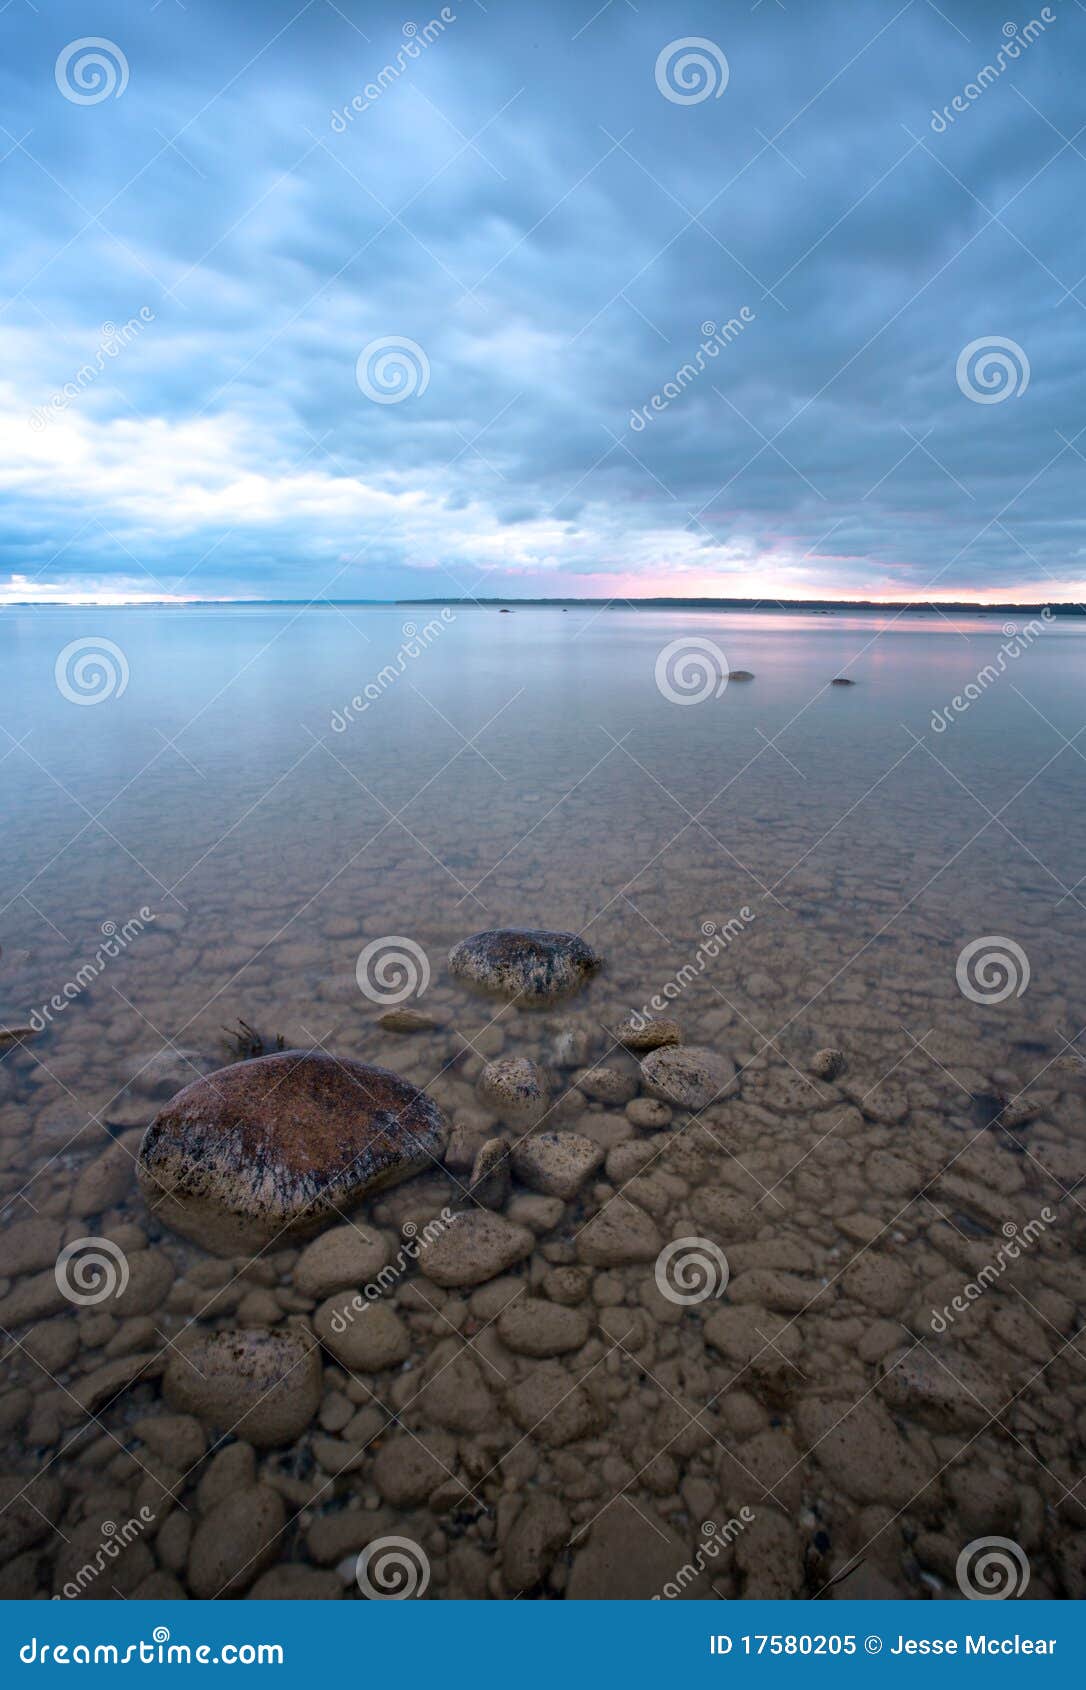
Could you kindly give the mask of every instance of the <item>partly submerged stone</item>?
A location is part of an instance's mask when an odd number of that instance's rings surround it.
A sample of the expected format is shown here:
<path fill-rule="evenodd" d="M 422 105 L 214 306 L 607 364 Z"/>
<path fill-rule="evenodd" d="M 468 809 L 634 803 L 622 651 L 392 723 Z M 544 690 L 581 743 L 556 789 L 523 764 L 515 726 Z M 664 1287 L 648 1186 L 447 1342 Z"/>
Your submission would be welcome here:
<path fill-rule="evenodd" d="M 279 1241 L 312 1235 L 356 1205 L 365 1195 L 409 1178 L 441 1158 L 448 1130 L 442 1111 L 424 1092 L 387 1070 L 318 1053 L 288 1051 L 253 1059 L 219 1070 L 184 1088 L 158 1115 L 145 1132 L 138 1155 L 138 1180 L 149 1207 L 164 1224 L 218 1254 L 245 1254 Z"/>
<path fill-rule="evenodd" d="M 734 1061 L 707 1048 L 695 1046 L 665 1046 L 650 1052 L 641 1062 L 642 1079 L 652 1095 L 674 1105 L 691 1110 L 700 1110 L 734 1091 L 736 1070 Z"/>
<path fill-rule="evenodd" d="M 574 934 L 541 930 L 509 929 L 481 931 L 459 942 L 449 954 L 451 973 L 488 993 L 533 1004 L 548 1003 L 578 991 L 601 966 L 601 960 L 587 943 Z"/>

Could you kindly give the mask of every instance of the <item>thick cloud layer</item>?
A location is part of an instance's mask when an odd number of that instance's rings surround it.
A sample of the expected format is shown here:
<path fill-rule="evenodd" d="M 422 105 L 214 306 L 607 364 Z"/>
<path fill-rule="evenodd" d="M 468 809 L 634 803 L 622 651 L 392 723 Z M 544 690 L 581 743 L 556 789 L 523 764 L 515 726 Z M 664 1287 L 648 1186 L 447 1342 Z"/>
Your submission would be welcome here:
<path fill-rule="evenodd" d="M 313 597 L 685 594 L 1082 597 L 1086 270 L 1086 128 L 1079 134 L 1086 11 L 1066 0 L 1005 20 L 980 0 L 741 5 L 467 0 L 408 20 L 398 8 L 317 0 L 28 6 L 17 0 L 0 19 L 3 178 L 0 599 L 79 595 Z M 71 49 L 91 34 L 118 48 Z"/>

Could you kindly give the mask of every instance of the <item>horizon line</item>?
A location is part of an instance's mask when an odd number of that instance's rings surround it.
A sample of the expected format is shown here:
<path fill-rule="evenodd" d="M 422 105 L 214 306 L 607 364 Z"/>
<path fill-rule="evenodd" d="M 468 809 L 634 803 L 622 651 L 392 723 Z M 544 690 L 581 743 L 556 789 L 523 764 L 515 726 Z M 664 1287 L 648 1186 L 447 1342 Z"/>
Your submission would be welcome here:
<path fill-rule="evenodd" d="M 1006 600 L 901 598 L 889 599 L 847 599 L 828 597 L 792 599 L 694 595 L 594 596 L 463 596 L 312 599 L 306 597 L 264 598 L 247 597 L 128 599 L 108 595 L 100 598 L 90 596 L 79 598 L 17 599 L 0 601 L 0 611 L 43 608 L 174 609 L 278 605 L 314 608 L 323 605 L 405 606 L 514 607 L 581 606 L 607 609 L 668 608 L 741 609 L 771 613 L 775 611 L 965 611 L 1000 613 L 1048 610 L 1052 614 L 1086 614 L 1086 604 L 1075 600 Z"/>

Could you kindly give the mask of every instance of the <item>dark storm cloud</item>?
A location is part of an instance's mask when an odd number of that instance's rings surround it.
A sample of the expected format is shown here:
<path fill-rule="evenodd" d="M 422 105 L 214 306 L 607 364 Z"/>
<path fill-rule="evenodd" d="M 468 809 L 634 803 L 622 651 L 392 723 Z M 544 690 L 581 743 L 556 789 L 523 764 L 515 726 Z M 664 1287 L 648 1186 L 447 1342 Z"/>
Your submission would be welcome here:
<path fill-rule="evenodd" d="M 38 14 L 18 0 L 2 19 L 5 364 L 0 579 L 23 578 L 6 596 L 68 584 L 199 594 L 380 596 L 424 592 L 1015 592 L 1077 596 L 1084 566 L 1081 509 L 1085 242 L 1080 215 L 1086 142 L 1077 132 L 1086 14 L 1072 3 L 1022 11 L 1013 36 L 984 4 L 696 5 L 461 5 L 410 15 L 384 5 L 105 6 L 59 5 Z M 118 44 L 129 74 L 121 97 L 78 105 L 60 94 L 53 66 L 67 44 L 93 34 Z M 707 37 L 728 61 L 724 93 L 688 105 L 665 98 L 654 76 L 658 53 L 678 36 Z M 1031 371 L 1020 393 L 994 405 L 970 401 L 955 378 L 962 347 L 994 336 L 1016 343 Z M 419 389 L 401 403 L 375 403 L 355 378 L 361 349 L 387 337 L 418 345 L 401 375 Z"/>

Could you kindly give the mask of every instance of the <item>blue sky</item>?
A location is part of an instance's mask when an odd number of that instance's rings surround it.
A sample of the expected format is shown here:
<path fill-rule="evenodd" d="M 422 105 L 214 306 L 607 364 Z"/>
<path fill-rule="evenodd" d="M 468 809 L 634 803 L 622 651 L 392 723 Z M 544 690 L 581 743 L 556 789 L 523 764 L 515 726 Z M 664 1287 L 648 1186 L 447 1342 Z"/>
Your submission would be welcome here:
<path fill-rule="evenodd" d="M 347 597 L 683 593 L 767 596 L 1082 597 L 1086 270 L 1086 128 L 1080 134 L 1086 10 L 1075 0 L 1004 14 L 977 0 L 728 4 L 465 1 L 424 11 L 340 2 L 11 4 L 0 14 L 3 323 L 0 598 Z"/>

